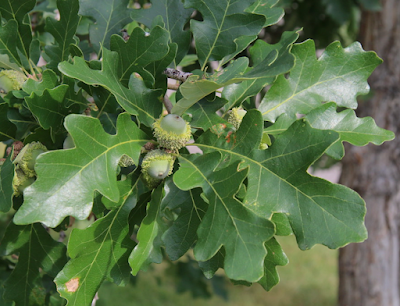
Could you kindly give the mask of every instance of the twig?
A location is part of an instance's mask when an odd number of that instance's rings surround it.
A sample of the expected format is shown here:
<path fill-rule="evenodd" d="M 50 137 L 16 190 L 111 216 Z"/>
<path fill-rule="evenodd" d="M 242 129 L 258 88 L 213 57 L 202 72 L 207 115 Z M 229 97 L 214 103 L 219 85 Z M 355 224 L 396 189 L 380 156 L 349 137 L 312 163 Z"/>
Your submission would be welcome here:
<path fill-rule="evenodd" d="M 165 107 L 168 113 L 169 114 L 170 114 L 173 107 L 172 103 L 168 97 L 169 96 L 165 95 L 163 101 Z"/>
<path fill-rule="evenodd" d="M 183 72 L 175 69 L 170 68 L 166 68 L 163 72 L 167 77 L 184 82 L 186 81 L 188 77 L 192 75 L 192 73 Z"/>
<path fill-rule="evenodd" d="M 179 84 L 174 83 L 176 84 L 170 84 L 169 82 L 168 86 L 168 90 L 169 89 L 177 91 L 179 89 L 179 85 L 181 84 L 177 83 Z"/>

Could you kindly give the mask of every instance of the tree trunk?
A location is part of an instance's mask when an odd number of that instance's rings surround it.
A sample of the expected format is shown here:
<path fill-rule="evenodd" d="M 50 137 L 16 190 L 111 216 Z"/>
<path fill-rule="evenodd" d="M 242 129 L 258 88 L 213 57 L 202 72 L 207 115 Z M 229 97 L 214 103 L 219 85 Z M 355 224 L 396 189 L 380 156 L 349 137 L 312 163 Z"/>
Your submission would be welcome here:
<path fill-rule="evenodd" d="M 379 126 L 393 131 L 398 136 L 395 140 L 379 146 L 369 145 L 365 147 L 347 147 L 346 155 L 343 161 L 343 170 L 340 182 L 357 191 L 365 200 L 367 205 L 366 224 L 370 238 L 360 244 L 352 244 L 340 250 L 339 259 L 339 306 L 400 306 L 399 285 L 400 274 L 399 267 L 400 251 L 399 247 L 400 237 L 400 133 L 400 61 L 400 0 L 381 0 L 382 12 L 364 12 L 362 18 L 360 40 L 365 50 L 375 50 L 384 61 L 368 80 L 374 94 L 371 100 L 360 104 L 358 114 L 361 117 L 372 115 Z"/>

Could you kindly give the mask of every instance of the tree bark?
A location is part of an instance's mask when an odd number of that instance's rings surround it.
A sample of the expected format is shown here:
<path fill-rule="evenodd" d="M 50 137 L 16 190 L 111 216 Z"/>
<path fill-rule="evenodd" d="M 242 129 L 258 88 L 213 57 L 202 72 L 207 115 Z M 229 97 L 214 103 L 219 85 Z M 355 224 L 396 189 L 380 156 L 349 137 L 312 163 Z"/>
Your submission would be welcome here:
<path fill-rule="evenodd" d="M 343 161 L 343 170 L 340 182 L 357 191 L 365 200 L 367 205 L 366 224 L 370 238 L 360 244 L 352 244 L 340 250 L 339 257 L 339 306 L 400 306 L 399 285 L 400 273 L 399 268 L 400 250 L 399 246 L 400 238 L 400 134 L 400 6 L 400 0 L 381 0 L 382 10 L 378 12 L 364 12 L 362 18 L 360 40 L 365 50 L 374 50 L 385 62 L 378 67 L 369 80 L 374 96 L 368 101 L 360 103 L 358 113 L 359 117 L 373 116 L 379 126 L 392 131 L 397 135 L 396 139 L 381 146 L 369 145 L 365 147 L 347 147 L 346 155 Z"/>

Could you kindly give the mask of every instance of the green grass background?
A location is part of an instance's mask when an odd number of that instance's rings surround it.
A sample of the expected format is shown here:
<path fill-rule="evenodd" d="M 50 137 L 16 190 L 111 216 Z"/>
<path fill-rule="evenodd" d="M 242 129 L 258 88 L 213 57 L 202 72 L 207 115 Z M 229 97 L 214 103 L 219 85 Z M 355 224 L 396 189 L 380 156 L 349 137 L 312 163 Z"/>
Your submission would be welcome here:
<path fill-rule="evenodd" d="M 150 272 L 141 272 L 135 285 L 130 284 L 123 288 L 107 282 L 103 284 L 99 291 L 99 299 L 95 306 L 119 305 L 130 306 L 144 305 L 149 306 L 182 306 L 186 305 L 197 306 L 205 305 L 210 306 L 242 306 L 265 305 L 288 306 L 336 306 L 338 281 L 337 270 L 337 261 L 338 251 L 329 249 L 320 245 L 314 246 L 311 250 L 305 251 L 299 250 L 293 236 L 278 238 L 289 259 L 289 265 L 277 268 L 281 279 L 280 283 L 267 293 L 261 286 L 255 284 L 250 287 L 236 286 L 226 280 L 226 286 L 228 293 L 228 301 L 215 295 L 209 299 L 198 298 L 194 299 L 190 292 L 177 293 L 174 278 L 166 274 L 167 264 L 155 265 Z"/>

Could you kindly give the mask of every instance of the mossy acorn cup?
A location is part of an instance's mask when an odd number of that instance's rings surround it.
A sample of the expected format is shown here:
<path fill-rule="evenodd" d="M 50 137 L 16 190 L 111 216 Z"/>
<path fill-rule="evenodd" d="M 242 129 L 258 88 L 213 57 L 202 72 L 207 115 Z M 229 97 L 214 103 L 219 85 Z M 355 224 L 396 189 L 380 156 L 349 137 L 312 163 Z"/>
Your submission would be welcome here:
<path fill-rule="evenodd" d="M 159 146 L 169 150 L 178 150 L 184 146 L 190 140 L 191 134 L 191 129 L 189 123 L 187 122 L 181 117 L 175 114 L 169 114 L 156 120 L 153 125 L 154 130 L 154 134 L 159 144 Z"/>
<path fill-rule="evenodd" d="M 174 161 L 175 161 L 175 157 L 168 153 L 162 150 L 156 149 L 158 150 L 153 150 L 146 154 L 142 162 L 142 171 L 144 180 L 151 188 L 156 186 L 166 177 L 171 174 L 172 174 Z"/>

